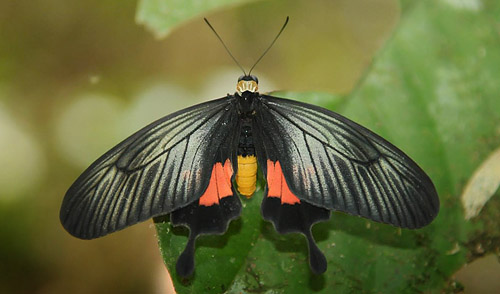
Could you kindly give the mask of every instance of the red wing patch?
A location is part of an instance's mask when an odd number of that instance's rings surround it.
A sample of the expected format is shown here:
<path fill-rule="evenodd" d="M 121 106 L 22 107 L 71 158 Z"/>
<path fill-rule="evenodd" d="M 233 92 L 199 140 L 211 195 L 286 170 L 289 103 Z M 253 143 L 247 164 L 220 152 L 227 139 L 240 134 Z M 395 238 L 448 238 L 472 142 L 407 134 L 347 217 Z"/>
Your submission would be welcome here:
<path fill-rule="evenodd" d="M 224 164 L 218 162 L 214 164 L 209 184 L 203 195 L 199 198 L 199 205 L 207 206 L 211 206 L 215 204 L 219 205 L 219 200 L 225 197 L 232 196 L 233 192 L 231 188 L 231 178 L 233 174 L 232 165 L 229 159 L 227 159 Z"/>
<path fill-rule="evenodd" d="M 281 199 L 281 204 L 288 204 L 292 205 L 298 203 L 300 203 L 300 199 L 291 192 L 287 184 L 282 171 L 281 166 L 279 161 L 273 162 L 269 159 L 267 162 L 267 180 L 268 190 L 267 197 L 276 197 Z"/>

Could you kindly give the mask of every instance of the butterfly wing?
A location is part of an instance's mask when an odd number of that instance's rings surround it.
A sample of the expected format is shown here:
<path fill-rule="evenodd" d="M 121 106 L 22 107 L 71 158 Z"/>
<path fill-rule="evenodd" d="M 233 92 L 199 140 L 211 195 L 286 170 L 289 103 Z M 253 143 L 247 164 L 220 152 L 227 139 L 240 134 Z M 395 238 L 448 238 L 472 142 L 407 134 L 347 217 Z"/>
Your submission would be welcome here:
<path fill-rule="evenodd" d="M 234 152 L 237 141 L 234 135 L 238 124 L 238 118 L 234 96 L 229 96 L 190 107 L 169 115 L 150 124 L 129 137 L 95 161 L 74 183 L 67 192 L 63 201 L 60 213 L 61 222 L 67 231 L 77 237 L 84 239 L 96 238 L 159 215 L 163 215 L 178 209 L 188 206 L 205 194 L 210 197 L 215 194 L 206 192 L 214 175 L 224 179 L 232 176 L 232 166 L 236 161 Z M 227 162 L 230 164 L 221 170 L 218 166 Z"/>
<path fill-rule="evenodd" d="M 258 158 L 280 163 L 282 172 L 292 193 L 305 202 L 321 208 L 341 211 L 400 227 L 415 229 L 426 225 L 434 219 L 439 209 L 439 200 L 433 182 L 418 165 L 399 149 L 384 139 L 367 129 L 338 114 L 316 106 L 295 101 L 268 96 L 261 96 L 257 104 L 255 123 L 261 146 L 257 147 Z M 269 163 L 261 161 L 261 167 L 266 167 Z"/>

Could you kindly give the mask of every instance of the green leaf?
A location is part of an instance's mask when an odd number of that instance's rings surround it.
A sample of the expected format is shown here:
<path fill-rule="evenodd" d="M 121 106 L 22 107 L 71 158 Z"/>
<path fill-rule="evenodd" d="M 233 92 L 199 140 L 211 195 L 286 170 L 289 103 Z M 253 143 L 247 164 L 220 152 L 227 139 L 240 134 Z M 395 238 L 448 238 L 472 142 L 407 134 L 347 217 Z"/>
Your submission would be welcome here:
<path fill-rule="evenodd" d="M 173 28 L 195 17 L 202 17 L 214 10 L 225 7 L 229 5 L 235 5 L 251 1 L 251 0 L 172 0 L 139 0 L 138 8 L 136 14 L 136 22 L 143 25 L 154 33 L 157 38 L 162 38 L 168 35 Z"/>
<path fill-rule="evenodd" d="M 325 274 L 318 276 L 311 275 L 307 261 L 307 246 L 303 237 L 297 234 L 281 235 L 276 233 L 272 225 L 261 220 L 259 209 L 262 193 L 258 193 L 250 200 L 242 199 L 244 206 L 242 217 L 231 224 L 229 231 L 223 236 L 202 237 L 197 243 L 195 277 L 185 281 L 179 280 L 175 272 L 175 262 L 187 241 L 187 231 L 172 230 L 168 222 L 157 224 L 160 246 L 178 293 L 232 293 L 249 292 L 290 293 L 431 293 L 453 292 L 449 279 L 461 266 L 480 255 L 492 253 L 500 246 L 499 197 L 493 197 L 473 221 L 465 221 L 460 195 L 466 181 L 490 152 L 500 145 L 500 100 L 497 95 L 500 91 L 500 36 L 498 30 L 499 3 L 493 0 L 477 2 L 477 6 L 464 6 L 461 1 L 409 1 L 402 1 L 403 12 L 399 26 L 393 37 L 376 57 L 369 71 L 356 89 L 350 95 L 342 96 L 320 93 L 283 93 L 279 94 L 328 107 L 372 129 L 408 153 L 433 179 L 441 199 L 441 210 L 435 221 L 424 229 L 413 231 L 400 229 L 340 213 L 334 213 L 330 221 L 316 225 L 313 232 L 320 248 L 326 255 L 329 267 Z"/>

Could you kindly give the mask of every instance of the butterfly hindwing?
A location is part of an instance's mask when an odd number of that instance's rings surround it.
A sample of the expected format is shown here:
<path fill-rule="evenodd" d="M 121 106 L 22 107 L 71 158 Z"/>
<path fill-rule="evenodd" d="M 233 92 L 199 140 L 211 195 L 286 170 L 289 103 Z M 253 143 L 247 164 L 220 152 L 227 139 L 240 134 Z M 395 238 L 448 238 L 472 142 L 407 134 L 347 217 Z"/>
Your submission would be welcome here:
<path fill-rule="evenodd" d="M 327 266 L 326 259 L 316 245 L 311 233 L 311 228 L 315 223 L 328 220 L 330 216 L 330 210 L 338 210 L 401 227 L 418 228 L 430 223 L 437 214 L 439 207 L 439 200 L 433 184 L 426 174 L 404 153 L 378 135 L 338 114 L 319 107 L 276 97 L 260 95 L 255 105 L 254 130 L 257 156 L 267 182 L 262 208 L 263 219 L 270 220 L 279 233 L 298 232 L 304 234 L 308 242 L 310 267 L 315 274 L 324 272 Z"/>
<path fill-rule="evenodd" d="M 232 184 L 237 168 L 236 152 L 238 144 L 237 140 L 239 136 L 227 136 L 225 139 L 221 137 L 221 145 L 216 155 L 216 161 L 213 165 L 209 183 L 201 197 L 187 206 L 171 212 L 171 223 L 175 226 L 182 225 L 188 227 L 190 232 L 188 241 L 184 250 L 178 259 L 176 266 L 177 274 L 184 277 L 190 276 L 194 270 L 194 262 L 195 242 L 198 236 L 206 234 L 221 234 L 225 233 L 231 220 L 239 217 L 242 208 L 240 200 Z M 230 134 L 238 134 L 239 124 L 235 124 L 234 131 Z"/>
<path fill-rule="evenodd" d="M 342 211 L 381 222 L 412 229 L 421 227 L 431 222 L 439 211 L 439 200 L 434 186 L 429 178 L 421 168 L 403 152 L 376 134 L 338 114 L 316 106 L 286 99 L 262 95 L 257 104 L 255 124 L 260 130 L 260 135 L 269 159 L 280 162 L 282 172 L 290 189 L 299 199 L 318 207 Z"/>
<path fill-rule="evenodd" d="M 282 234 L 298 232 L 302 234 L 306 237 L 309 250 L 309 262 L 311 270 L 317 274 L 323 273 L 327 267 L 327 262 L 325 257 L 316 244 L 312 235 L 311 228 L 316 222 L 327 221 L 330 217 L 330 210 L 325 208 L 312 205 L 306 201 L 301 200 L 297 195 L 290 190 L 289 184 L 289 180 L 286 179 L 281 166 L 283 160 L 287 160 L 280 155 L 284 148 L 281 140 L 270 140 L 269 135 L 270 121 L 271 117 L 264 115 L 258 117 L 255 121 L 253 125 L 255 140 L 255 147 L 260 166 L 266 180 L 266 187 L 261 207 L 261 212 L 264 219 L 272 222 L 277 232 Z"/>
<path fill-rule="evenodd" d="M 235 154 L 228 149 L 234 149 L 235 133 L 238 123 L 238 118 L 234 96 L 229 96 L 190 107 L 169 115 L 147 126 L 126 139 L 95 161 L 75 182 L 66 193 L 60 212 L 61 222 L 68 232 L 77 237 L 85 239 L 96 238 L 159 215 L 163 215 L 191 204 L 203 195 L 209 184 L 216 163 L 228 161 L 230 165 L 235 164 Z"/>

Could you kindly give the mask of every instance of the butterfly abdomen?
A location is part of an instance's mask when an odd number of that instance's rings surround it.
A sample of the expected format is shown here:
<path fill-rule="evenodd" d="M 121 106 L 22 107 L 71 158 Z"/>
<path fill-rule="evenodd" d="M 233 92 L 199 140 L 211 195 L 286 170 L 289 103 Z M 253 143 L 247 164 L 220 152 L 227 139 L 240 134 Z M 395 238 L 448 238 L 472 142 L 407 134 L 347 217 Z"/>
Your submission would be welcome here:
<path fill-rule="evenodd" d="M 238 188 L 239 193 L 249 198 L 252 196 L 256 189 L 257 162 L 255 155 L 246 156 L 238 155 L 238 171 L 236 177 L 236 181 Z"/>
<path fill-rule="evenodd" d="M 238 170 L 236 176 L 236 183 L 238 188 L 238 192 L 248 198 L 252 196 L 256 189 L 257 161 L 255 154 L 255 150 L 252 133 L 252 128 L 249 120 L 243 118 L 239 141 L 238 150 Z"/>

